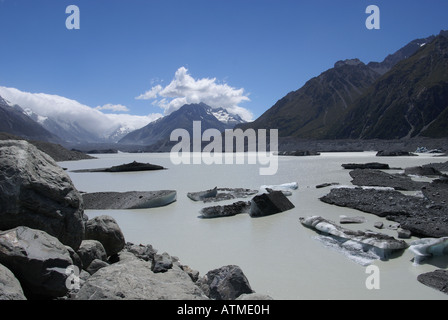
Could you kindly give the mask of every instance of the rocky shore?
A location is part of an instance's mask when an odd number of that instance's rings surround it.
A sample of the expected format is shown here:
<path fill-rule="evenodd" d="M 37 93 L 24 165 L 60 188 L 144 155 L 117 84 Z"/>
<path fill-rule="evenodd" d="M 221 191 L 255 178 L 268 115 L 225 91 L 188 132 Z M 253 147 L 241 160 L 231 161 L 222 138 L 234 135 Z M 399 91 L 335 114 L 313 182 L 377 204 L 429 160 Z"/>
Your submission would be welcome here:
<path fill-rule="evenodd" d="M 408 246 L 415 256 L 414 263 L 419 263 L 437 255 L 443 255 L 448 253 L 448 179 L 446 175 L 448 162 L 436 164 L 430 164 L 420 167 L 405 168 L 401 174 L 393 174 L 385 172 L 388 168 L 376 168 L 376 163 L 372 168 L 371 164 L 362 165 L 348 165 L 343 168 L 352 169 L 349 173 L 352 178 L 352 186 L 326 185 L 332 187 L 329 193 L 319 199 L 328 204 L 359 210 L 394 222 L 398 238 L 408 239 L 412 236 L 421 238 L 400 249 L 404 249 Z M 419 275 L 417 280 L 424 284 L 441 291 L 447 294 L 448 279 L 446 270 L 438 269 L 433 272 Z M 358 236 L 359 232 L 348 231 L 350 237 L 340 235 L 344 232 L 338 231 L 337 240 L 331 238 L 332 244 L 338 246 L 340 250 L 347 250 L 347 245 L 352 252 L 348 253 L 353 256 L 365 254 L 365 244 L 362 245 L 363 250 L 359 251 L 362 241 L 356 240 L 357 244 L 353 246 L 352 236 Z M 341 230 L 340 226 L 335 225 L 331 226 L 326 222 L 324 231 L 328 229 L 331 237 L 336 230 Z M 428 182 L 416 181 L 412 178 L 416 176 L 422 176 L 430 178 Z M 302 221 L 318 221 L 314 223 L 309 222 L 307 226 L 316 224 L 321 221 L 316 218 L 302 218 Z M 383 222 L 379 222 L 374 225 L 379 229 L 383 229 Z M 318 231 L 322 233 L 323 227 Z M 372 231 L 367 231 L 369 235 Z"/>
<path fill-rule="evenodd" d="M 0 300 L 51 299 L 84 300 L 152 300 L 160 299 L 171 300 L 194 300 L 273 299 L 266 295 L 254 293 L 242 270 L 238 266 L 229 265 L 210 271 L 202 276 L 197 271 L 181 263 L 180 259 L 165 252 L 160 253 L 150 245 L 128 243 L 113 217 L 105 215 L 90 219 L 85 215 L 83 197 L 73 185 L 69 177 L 52 158 L 27 142 L 7 140 L 0 142 L 0 245 Z"/>

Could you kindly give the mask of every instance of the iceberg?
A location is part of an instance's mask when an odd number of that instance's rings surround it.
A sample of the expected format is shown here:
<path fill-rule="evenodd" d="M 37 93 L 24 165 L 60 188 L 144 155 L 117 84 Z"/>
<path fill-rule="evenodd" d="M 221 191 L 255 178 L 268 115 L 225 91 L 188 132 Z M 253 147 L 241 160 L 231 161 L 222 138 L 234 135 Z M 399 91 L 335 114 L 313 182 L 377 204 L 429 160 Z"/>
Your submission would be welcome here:
<path fill-rule="evenodd" d="M 334 248 L 339 247 L 340 251 L 345 254 L 349 253 L 353 256 L 368 257 L 372 259 L 376 257 L 382 260 L 386 260 L 394 253 L 407 248 L 408 244 L 402 240 L 398 240 L 393 237 L 384 234 L 371 231 L 355 231 L 344 228 L 331 221 L 325 219 L 319 216 L 313 216 L 305 218 L 301 217 L 299 219 L 302 225 L 315 230 L 322 234 L 333 239 L 332 247 Z M 320 238 L 321 240 L 326 238 Z"/>
<path fill-rule="evenodd" d="M 259 195 L 265 193 L 269 193 L 269 189 L 275 191 L 281 191 L 284 195 L 289 196 L 293 193 L 289 190 L 294 190 L 298 189 L 298 183 L 296 182 L 292 182 L 290 183 L 286 183 L 278 185 L 262 185 L 259 189 Z"/>
<path fill-rule="evenodd" d="M 414 241 L 410 243 L 409 249 L 414 255 L 414 264 L 417 265 L 423 261 L 433 256 L 439 256 L 448 254 L 448 237 L 443 237 L 441 238 L 424 238 Z"/>

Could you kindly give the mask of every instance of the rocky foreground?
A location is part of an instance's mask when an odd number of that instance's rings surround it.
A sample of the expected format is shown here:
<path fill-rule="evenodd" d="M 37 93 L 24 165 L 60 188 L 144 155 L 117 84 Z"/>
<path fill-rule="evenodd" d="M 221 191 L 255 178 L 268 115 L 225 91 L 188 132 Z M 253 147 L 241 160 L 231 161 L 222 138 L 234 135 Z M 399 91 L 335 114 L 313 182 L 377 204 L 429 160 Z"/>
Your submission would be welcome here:
<path fill-rule="evenodd" d="M 7 140 L 0 142 L 0 256 L 0 300 L 50 299 L 97 300 L 151 300 L 160 299 L 177 300 L 220 299 L 224 300 L 241 299 L 272 299 L 268 296 L 254 293 L 242 270 L 238 266 L 229 265 L 210 271 L 203 275 L 180 262 L 179 258 L 171 256 L 167 252 L 160 253 L 150 245 L 127 243 L 122 232 L 114 219 L 106 215 L 90 219 L 85 215 L 82 195 L 75 188 L 66 172 L 56 164 L 52 158 L 27 142 Z"/>

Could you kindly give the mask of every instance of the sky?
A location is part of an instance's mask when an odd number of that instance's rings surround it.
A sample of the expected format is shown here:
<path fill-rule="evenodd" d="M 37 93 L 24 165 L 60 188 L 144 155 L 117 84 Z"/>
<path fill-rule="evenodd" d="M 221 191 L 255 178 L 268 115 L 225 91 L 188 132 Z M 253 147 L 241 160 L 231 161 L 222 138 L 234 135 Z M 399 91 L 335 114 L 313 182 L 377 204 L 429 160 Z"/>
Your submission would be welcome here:
<path fill-rule="evenodd" d="M 335 61 L 356 58 L 364 62 L 380 61 L 412 40 L 429 36 L 448 29 L 448 1 L 444 0 L 245 0 L 6 0 L 0 0 L 0 94 L 8 99 L 34 106 L 41 112 L 69 112 L 73 114 L 82 109 L 98 116 L 107 115 L 110 121 L 134 121 L 136 127 L 176 110 L 185 103 L 205 102 L 213 107 L 223 107 L 242 116 L 246 120 L 254 120 L 289 92 L 299 89 L 310 79 L 333 67 Z M 368 5 L 376 5 L 380 11 L 380 29 L 367 29 L 366 24 Z M 70 4 L 79 7 L 79 29 L 67 29 L 66 20 L 72 18 L 72 11 L 65 12 Z"/>

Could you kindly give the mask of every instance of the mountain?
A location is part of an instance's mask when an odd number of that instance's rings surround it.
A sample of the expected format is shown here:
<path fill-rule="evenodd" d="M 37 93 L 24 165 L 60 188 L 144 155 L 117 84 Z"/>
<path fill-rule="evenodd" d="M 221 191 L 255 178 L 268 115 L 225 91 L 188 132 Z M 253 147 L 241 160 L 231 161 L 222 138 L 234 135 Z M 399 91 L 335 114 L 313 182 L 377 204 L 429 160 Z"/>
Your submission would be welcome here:
<path fill-rule="evenodd" d="M 252 123 L 245 124 L 237 126 L 243 129 L 249 128 L 258 129 L 262 128 L 269 129 L 279 129 L 279 137 L 289 136 L 305 138 L 318 138 L 324 133 L 327 127 L 333 125 L 343 111 L 347 108 L 368 88 L 379 78 L 380 74 L 373 70 L 357 59 L 336 62 L 333 68 L 310 80 L 300 89 L 288 94 Z"/>
<path fill-rule="evenodd" d="M 0 96 L 0 132 L 3 132 L 15 135 L 27 139 L 39 140 L 48 142 L 59 143 L 63 142 L 60 138 L 47 130 L 38 122 L 29 117 L 26 113 L 20 106 L 11 104 Z"/>
<path fill-rule="evenodd" d="M 151 145 L 165 141 L 170 139 L 171 132 L 176 129 L 186 129 L 192 136 L 193 126 L 193 121 L 201 121 L 201 126 L 202 132 L 208 129 L 214 128 L 222 132 L 226 129 L 233 128 L 238 123 L 244 122 L 239 116 L 231 114 L 222 108 L 214 109 L 203 103 L 197 104 L 188 104 L 173 112 L 169 115 L 150 123 L 146 126 L 130 133 L 123 137 L 119 142 L 120 144 L 143 145 Z"/>
<path fill-rule="evenodd" d="M 448 36 L 443 32 L 430 43 L 424 45 L 412 56 L 396 64 L 391 70 L 376 81 L 346 112 L 341 122 L 334 125 L 327 134 L 327 138 L 378 139 L 392 139 L 411 138 L 420 136 L 435 138 L 448 137 Z"/>
<path fill-rule="evenodd" d="M 443 62 L 444 52 L 440 47 L 444 45 L 439 43 L 438 53 L 430 54 L 434 49 L 436 39 L 445 38 L 447 31 L 442 31 L 440 35 L 412 41 L 380 62 L 371 62 L 366 65 L 358 59 L 352 59 L 336 62 L 333 68 L 310 80 L 300 89 L 289 93 L 253 122 L 236 126 L 243 129 L 251 128 L 279 129 L 279 137 L 286 137 L 312 139 L 372 138 L 391 139 L 399 137 L 414 136 L 424 131 L 427 136 L 434 137 L 444 135 L 442 126 L 446 125 L 442 117 L 444 98 L 446 102 L 444 79 L 448 70 Z M 387 128 L 365 129 L 377 120 L 379 126 L 389 125 Z M 400 117 L 400 122 L 394 123 L 394 116 Z M 392 103 L 400 106 L 389 108 Z M 424 116 L 418 113 L 424 108 Z M 400 130 L 390 129 L 399 126 Z M 423 100 L 427 101 L 423 108 Z M 388 111 L 387 115 L 382 111 Z M 415 58 L 417 53 L 419 58 Z"/>
<path fill-rule="evenodd" d="M 423 46 L 431 42 L 435 39 L 434 34 L 426 38 L 418 39 L 412 41 L 397 51 L 393 54 L 388 55 L 382 62 L 370 62 L 367 66 L 382 75 L 383 75 L 390 70 L 399 62 L 410 57 L 418 50 Z"/>

